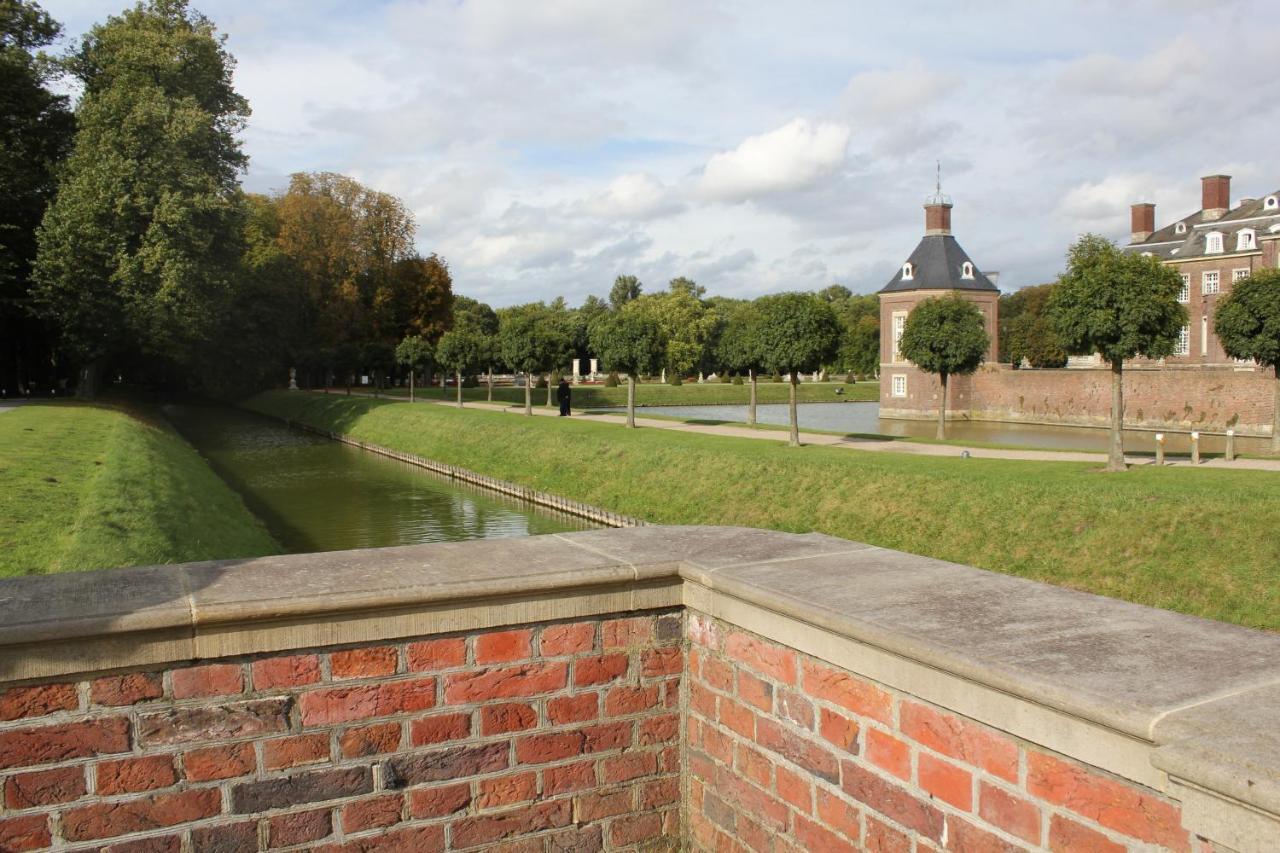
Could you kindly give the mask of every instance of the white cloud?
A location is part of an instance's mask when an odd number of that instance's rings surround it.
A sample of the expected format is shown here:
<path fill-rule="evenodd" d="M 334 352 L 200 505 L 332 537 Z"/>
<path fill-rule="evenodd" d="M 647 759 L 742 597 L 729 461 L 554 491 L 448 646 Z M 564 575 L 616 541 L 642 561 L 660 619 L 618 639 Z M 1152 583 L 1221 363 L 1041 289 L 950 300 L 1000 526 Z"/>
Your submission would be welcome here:
<path fill-rule="evenodd" d="M 641 173 L 628 173 L 615 178 L 604 191 L 587 202 L 587 207 L 592 213 L 614 219 L 644 220 L 677 212 L 683 208 L 683 203 L 675 196 L 674 191 L 650 175 Z"/>
<path fill-rule="evenodd" d="M 803 189 L 832 174 L 844 164 L 851 133 L 847 126 L 833 123 L 813 123 L 805 119 L 797 118 L 769 132 L 748 138 L 734 149 L 716 154 L 709 159 L 698 183 L 698 191 L 708 199 L 732 202 Z"/>
<path fill-rule="evenodd" d="M 856 114 L 873 121 L 881 121 L 901 117 L 919 119 L 921 111 L 945 95 L 957 89 L 960 82 L 956 76 L 933 71 L 920 67 L 870 71 L 855 75 L 848 83 L 843 94 L 847 107 Z"/>

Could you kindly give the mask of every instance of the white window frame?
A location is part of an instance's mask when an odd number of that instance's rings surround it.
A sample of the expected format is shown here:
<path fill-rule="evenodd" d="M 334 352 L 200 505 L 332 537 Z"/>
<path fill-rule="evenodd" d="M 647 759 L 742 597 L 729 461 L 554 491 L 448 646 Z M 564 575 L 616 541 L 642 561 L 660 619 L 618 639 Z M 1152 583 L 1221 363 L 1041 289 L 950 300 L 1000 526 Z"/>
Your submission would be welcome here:
<path fill-rule="evenodd" d="M 895 398 L 905 398 L 907 395 L 907 378 L 905 374 L 893 374 L 891 378 L 891 396 Z"/>
<path fill-rule="evenodd" d="M 1191 277 L 1189 273 L 1181 273 L 1182 284 L 1177 301 L 1184 304 L 1190 303 Z"/>
<path fill-rule="evenodd" d="M 1256 234 L 1253 229 L 1242 229 L 1237 235 L 1237 251 L 1252 251 L 1257 249 Z"/>
<path fill-rule="evenodd" d="M 1208 352 L 1208 339 L 1209 333 L 1207 316 L 1202 315 L 1201 321 L 1200 348 L 1200 356 L 1207 356 Z"/>
<path fill-rule="evenodd" d="M 1237 283 L 1250 277 L 1251 271 L 1249 268 L 1237 268 L 1232 271 L 1232 282 Z"/>
<path fill-rule="evenodd" d="M 911 263 L 907 262 L 902 266 L 902 280 L 914 280 L 914 269 Z"/>
<path fill-rule="evenodd" d="M 1264 209 L 1273 210 L 1280 208 L 1280 199 L 1275 196 L 1268 196 L 1264 202 Z"/>
<path fill-rule="evenodd" d="M 1187 228 L 1185 222 L 1178 222 L 1175 226 L 1175 234 L 1181 235 L 1186 233 Z"/>
<path fill-rule="evenodd" d="M 1205 243 L 1205 254 L 1219 254 L 1224 251 L 1223 236 L 1222 232 L 1210 232 L 1206 234 Z"/>
<path fill-rule="evenodd" d="M 965 261 L 962 265 L 962 278 L 967 279 L 973 279 L 975 274 L 975 269 L 973 263 Z"/>
<path fill-rule="evenodd" d="M 909 312 L 905 311 L 896 311 L 892 313 L 891 322 L 891 362 L 897 363 L 901 361 L 900 342 L 905 327 L 905 323 Z"/>
<path fill-rule="evenodd" d="M 1190 325 L 1185 325 L 1180 330 L 1178 340 L 1175 347 L 1174 355 L 1179 356 L 1188 356 L 1190 352 Z"/>
<path fill-rule="evenodd" d="M 1210 295 L 1220 293 L 1220 272 L 1216 270 L 1202 272 L 1202 295 Z"/>

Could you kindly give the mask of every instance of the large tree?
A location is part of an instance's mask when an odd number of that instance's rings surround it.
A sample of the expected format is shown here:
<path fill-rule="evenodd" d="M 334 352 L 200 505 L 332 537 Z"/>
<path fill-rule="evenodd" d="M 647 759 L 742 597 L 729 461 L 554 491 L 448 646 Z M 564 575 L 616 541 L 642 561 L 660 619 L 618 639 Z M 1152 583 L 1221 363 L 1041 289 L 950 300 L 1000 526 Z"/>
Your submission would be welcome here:
<path fill-rule="evenodd" d="M 1271 444 L 1272 453 L 1280 453 L 1280 350 L 1280 270 L 1270 269 L 1261 271 L 1233 285 L 1232 292 L 1218 301 L 1215 313 L 1215 331 L 1226 353 L 1233 358 L 1256 361 L 1260 366 L 1272 368 L 1276 375 Z"/>
<path fill-rule="evenodd" d="M 941 387 L 936 437 L 944 440 L 949 376 L 973 373 L 981 364 L 991 342 L 986 330 L 982 313 L 975 305 L 956 294 L 924 300 L 911 309 L 905 324 L 899 346 L 902 356 L 924 371 L 938 375 Z"/>
<path fill-rule="evenodd" d="M 675 279 L 671 290 L 661 293 L 642 296 L 631 303 L 655 323 L 661 332 L 664 352 L 660 367 L 675 376 L 683 376 L 697 367 L 703 360 L 717 321 L 716 317 L 693 291 L 697 286 L 685 279 Z"/>
<path fill-rule="evenodd" d="M 619 310 L 626 304 L 640 297 L 643 288 L 639 279 L 633 275 L 618 275 L 611 289 L 609 297 L 609 303 L 613 310 Z"/>
<path fill-rule="evenodd" d="M 538 373 L 549 369 L 563 353 L 564 343 L 553 326 L 551 313 L 544 303 L 532 303 L 503 309 L 499 313 L 499 325 L 498 342 L 502 359 L 512 370 L 524 373 L 525 387 L 525 416 L 532 416 L 532 386 Z"/>
<path fill-rule="evenodd" d="M 456 295 L 453 302 L 453 317 L 454 327 L 468 329 L 478 336 L 482 350 L 481 356 L 487 379 L 487 401 L 492 403 L 494 364 L 501 359 L 497 339 L 499 323 L 497 314 L 489 305 L 462 295 Z"/>
<path fill-rule="evenodd" d="M 998 356 L 1000 361 L 1018 366 L 1024 358 L 1033 368 L 1065 367 L 1067 358 L 1048 315 L 1048 304 L 1055 284 L 1044 284 L 1025 287 L 1008 294 L 1002 294 L 999 299 Z"/>
<path fill-rule="evenodd" d="M 635 384 L 638 373 L 652 372 L 660 362 L 664 348 L 660 329 L 652 317 L 632 305 L 597 318 L 590 330 L 590 340 L 592 349 L 602 361 L 606 370 L 626 372 L 628 379 L 627 408 L 626 424 L 628 428 L 635 428 Z"/>
<path fill-rule="evenodd" d="M 1177 301 L 1182 282 L 1178 273 L 1153 258 L 1137 253 L 1124 253 L 1105 237 L 1090 234 L 1082 237 L 1069 248 L 1067 270 L 1061 275 L 1049 301 L 1048 312 L 1065 351 L 1072 355 L 1100 355 L 1112 371 L 1112 411 L 1108 471 L 1125 470 L 1123 450 L 1123 361 L 1139 356 L 1157 359 L 1173 354 L 1181 329 L 1188 323 L 1186 309 Z"/>
<path fill-rule="evenodd" d="M 762 297 L 755 302 L 759 316 L 758 343 L 760 356 L 766 369 L 788 374 L 789 380 L 790 445 L 797 448 L 800 444 L 797 405 L 797 388 L 800 372 L 816 371 L 834 355 L 838 344 L 839 328 L 835 313 L 830 305 L 811 293 L 784 293 Z"/>
<path fill-rule="evenodd" d="M 249 113 L 247 102 L 232 87 L 234 61 L 211 22 L 180 0 L 149 0 L 93 28 L 65 64 L 84 89 L 76 110 L 76 139 L 55 200 L 43 219 L 35 274 L 42 311 L 59 325 L 66 343 L 82 362 L 97 365 L 104 359 L 135 350 L 180 364 L 189 361 L 196 342 L 207 339 L 228 298 L 243 246 L 238 177 L 247 162 L 237 137 Z M 85 376 L 91 393 L 93 370 Z"/>
<path fill-rule="evenodd" d="M 749 389 L 747 424 L 752 425 L 757 423 L 758 373 L 766 365 L 761 352 L 759 330 L 761 317 L 757 305 L 751 302 L 742 302 L 729 307 L 724 328 L 719 339 L 717 349 L 718 360 L 728 370 L 747 374 Z"/>
<path fill-rule="evenodd" d="M 456 403 L 459 408 L 463 408 L 463 376 L 479 369 L 485 357 L 485 341 L 480 334 L 470 328 L 456 328 L 442 334 L 436 348 L 436 360 L 444 368 L 454 372 L 456 383 Z"/>

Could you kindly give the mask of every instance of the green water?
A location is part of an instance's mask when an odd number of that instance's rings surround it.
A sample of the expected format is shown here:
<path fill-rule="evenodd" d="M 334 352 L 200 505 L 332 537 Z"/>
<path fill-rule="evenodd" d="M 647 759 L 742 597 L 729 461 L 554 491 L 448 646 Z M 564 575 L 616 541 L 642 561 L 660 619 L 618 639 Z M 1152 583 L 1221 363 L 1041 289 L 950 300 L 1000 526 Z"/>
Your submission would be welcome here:
<path fill-rule="evenodd" d="M 290 428 L 276 421 L 240 410 L 213 405 L 174 404 L 164 410 L 183 436 L 209 461 L 216 472 L 237 491 L 287 552 L 296 553 L 475 539 L 513 537 L 591 528 L 598 525 L 442 478 L 423 469 Z"/>

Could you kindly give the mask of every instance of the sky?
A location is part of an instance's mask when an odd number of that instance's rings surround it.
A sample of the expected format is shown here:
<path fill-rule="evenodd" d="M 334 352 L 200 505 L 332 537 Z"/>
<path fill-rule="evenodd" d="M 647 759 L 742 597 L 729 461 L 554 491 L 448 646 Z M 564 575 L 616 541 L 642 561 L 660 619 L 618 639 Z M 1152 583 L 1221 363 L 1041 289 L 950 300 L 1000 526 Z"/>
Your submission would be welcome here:
<path fill-rule="evenodd" d="M 642 0 L 192 0 L 217 25 L 238 62 L 234 81 L 254 111 L 242 140 L 250 159 L 246 189 L 281 191 L 294 171 L 335 171 L 402 198 L 415 215 L 419 250 L 448 259 L 456 291 L 499 306 L 562 296 L 577 305 L 589 294 L 606 295 L 616 274 L 636 274 L 650 293 L 683 274 L 713 294 L 740 297 L 842 284 L 859 293 L 874 292 L 891 278 L 923 234 L 923 200 L 934 190 L 936 162 L 941 162 L 942 190 L 954 199 L 953 231 L 982 271 L 999 271 L 1003 291 L 1053 280 L 1072 239 L 1088 230 L 1127 241 L 1129 204 L 1155 202 L 1158 226 L 1198 209 L 1201 175 L 1230 173 L 1234 200 L 1280 190 L 1280 166 L 1273 157 L 1280 79 L 1274 59 L 1280 28 L 1272 0 L 988 0 L 870 2 Z M 66 44 L 124 6 L 121 0 L 42 0 L 67 31 Z"/>

